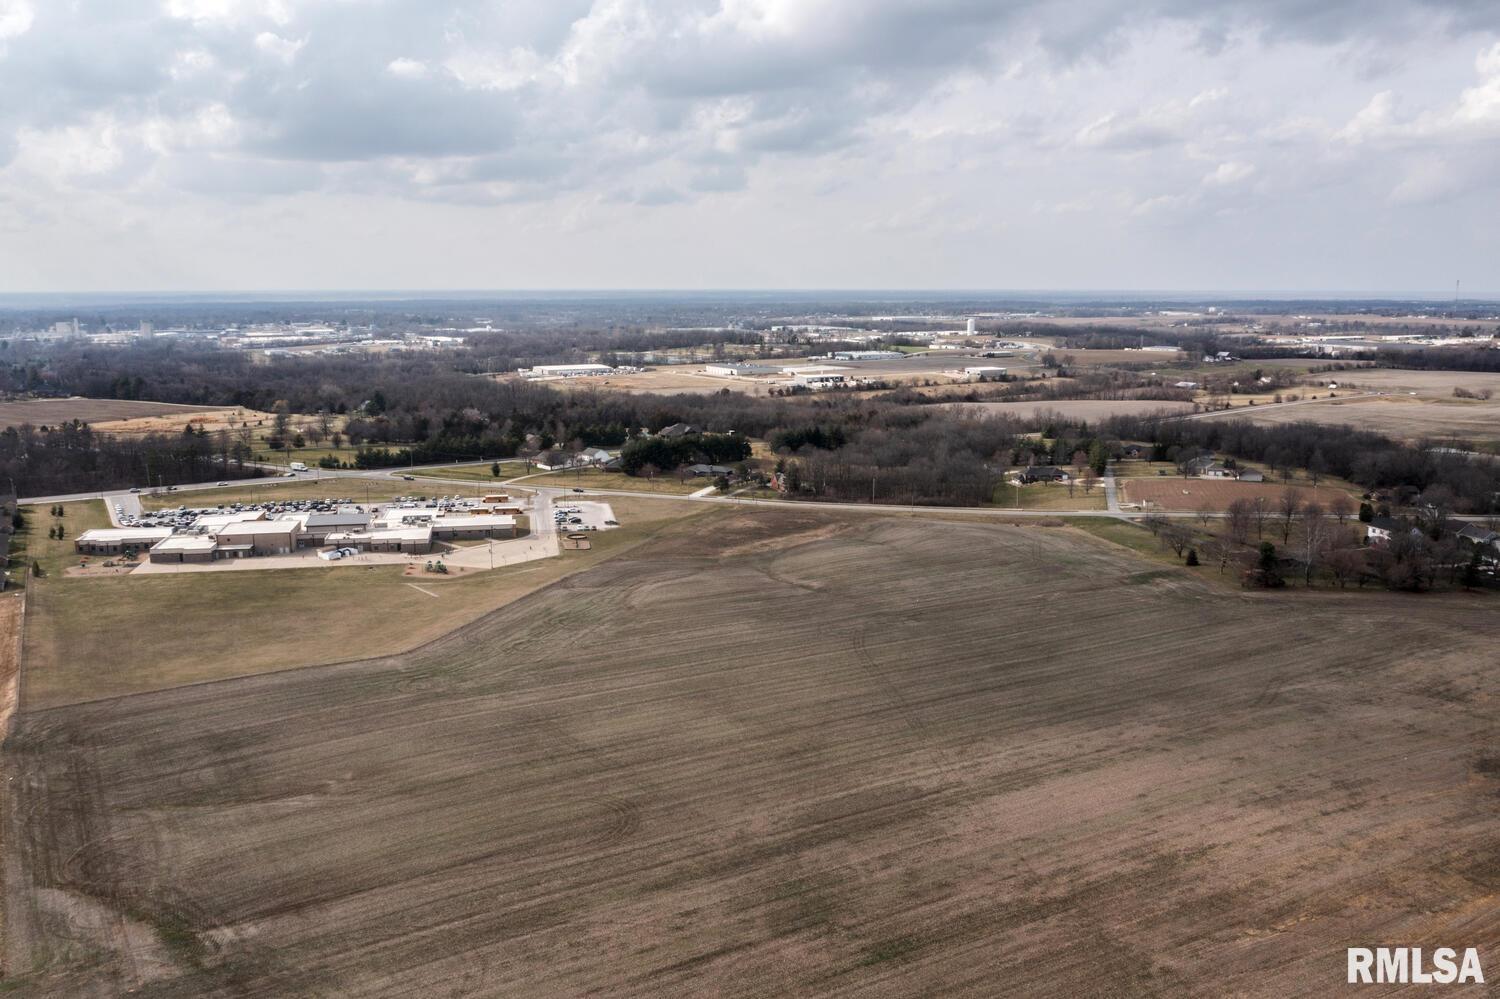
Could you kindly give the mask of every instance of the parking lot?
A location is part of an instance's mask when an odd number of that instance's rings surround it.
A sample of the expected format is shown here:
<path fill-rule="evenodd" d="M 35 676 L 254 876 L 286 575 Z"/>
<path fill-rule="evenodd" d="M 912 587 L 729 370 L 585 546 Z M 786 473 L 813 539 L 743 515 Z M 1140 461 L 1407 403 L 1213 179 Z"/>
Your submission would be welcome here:
<path fill-rule="evenodd" d="M 553 520 L 559 531 L 566 532 L 584 531 L 588 532 L 612 529 L 618 525 L 610 505 L 604 502 L 575 500 L 562 496 L 557 499 L 553 508 Z"/>

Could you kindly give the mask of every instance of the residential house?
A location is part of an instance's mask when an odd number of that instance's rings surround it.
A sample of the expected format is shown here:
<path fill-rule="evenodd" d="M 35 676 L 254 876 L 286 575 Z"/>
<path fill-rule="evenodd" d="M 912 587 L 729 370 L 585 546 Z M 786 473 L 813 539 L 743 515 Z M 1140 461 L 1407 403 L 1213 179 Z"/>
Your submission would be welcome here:
<path fill-rule="evenodd" d="M 1064 469 L 1054 466 L 1032 466 L 1022 470 L 1020 474 L 1020 481 L 1024 484 L 1029 484 L 1037 482 L 1057 482 L 1066 483 L 1071 481 L 1071 475 Z"/>

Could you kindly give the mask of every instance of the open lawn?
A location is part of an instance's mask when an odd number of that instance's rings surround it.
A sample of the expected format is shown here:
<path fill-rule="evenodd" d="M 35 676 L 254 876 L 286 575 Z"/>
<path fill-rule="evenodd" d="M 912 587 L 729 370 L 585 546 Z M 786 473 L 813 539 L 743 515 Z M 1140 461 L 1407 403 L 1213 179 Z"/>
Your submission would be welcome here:
<path fill-rule="evenodd" d="M 611 503 L 622 528 L 594 533 L 592 550 L 444 580 L 423 579 L 420 585 L 439 594 L 437 600 L 410 587 L 401 564 L 63 579 L 54 572 L 34 587 L 29 614 L 25 703 L 42 706 L 291 667 L 338 661 L 416 646 L 544 585 L 624 551 L 672 520 L 703 511 L 697 505 L 616 499 Z"/>
<path fill-rule="evenodd" d="M 682 480 L 674 473 L 662 474 L 650 479 L 590 468 L 533 474 L 520 479 L 517 485 L 528 486 L 620 490 L 661 494 L 688 495 L 713 484 L 713 479 L 688 477 Z"/>
<path fill-rule="evenodd" d="M 1500 690 L 1492 656 L 1500 621 L 1463 599 L 1372 595 L 1227 593 L 1074 533 L 796 510 L 717 511 L 523 598 L 411 653 L 20 714 L 7 748 L 7 965 L 23 993 L 80 996 L 490 995 L 795 996 L 1194 995 L 1325 996 L 1343 989 L 1346 946 L 1376 939 L 1414 946 L 1500 946 L 1495 821 L 1500 754 L 1491 707 Z"/>
<path fill-rule="evenodd" d="M 1234 499 L 1264 496 L 1273 506 L 1288 487 L 1295 490 L 1304 504 L 1314 500 L 1326 507 L 1340 495 L 1348 497 L 1357 505 L 1358 499 L 1334 486 L 1287 485 L 1271 482 L 1256 483 L 1227 480 L 1173 477 L 1129 480 L 1120 484 L 1120 503 L 1147 503 L 1150 509 L 1174 511 L 1194 511 L 1206 509 L 1222 513 Z"/>
<path fill-rule="evenodd" d="M 1027 510 L 1060 510 L 1067 511 L 1107 509 L 1107 498 L 1102 478 L 1090 493 L 1086 493 L 1081 484 L 1074 483 L 1071 493 L 1068 486 L 1056 483 L 1035 483 L 1019 486 L 1007 482 L 997 486 L 993 494 L 992 503 L 997 506 Z"/>
<path fill-rule="evenodd" d="M 0 402 L 0 426 L 19 426 L 26 423 L 34 426 L 55 425 L 77 419 L 95 425 L 110 421 L 162 416 L 184 417 L 188 415 L 213 411 L 211 407 L 186 406 L 162 402 L 75 398 L 8 401 Z"/>
<path fill-rule="evenodd" d="M 46 504 L 22 507 L 26 526 L 11 536 L 11 574 L 13 582 L 21 582 L 25 569 L 35 561 L 40 563 L 45 577 L 59 576 L 67 567 L 78 564 L 79 558 L 75 549 L 74 539 L 85 530 L 111 527 L 107 510 L 102 499 L 62 504 L 63 516 L 59 518 L 51 514 L 53 506 Z M 64 536 L 61 541 L 48 536 L 49 528 L 63 527 Z"/>
<path fill-rule="evenodd" d="M 443 489 L 440 485 L 392 478 L 336 477 L 316 478 L 307 474 L 295 479 L 269 478 L 261 484 L 214 489 L 143 494 L 140 498 L 143 509 L 154 510 L 186 506 L 190 507 L 213 506 L 235 502 L 246 503 L 270 502 L 283 499 L 338 498 L 354 502 L 387 500 L 398 496 L 443 494 L 453 493 L 453 489 Z"/>
<path fill-rule="evenodd" d="M 500 461 L 500 474 L 497 478 L 492 472 L 491 467 L 494 462 L 486 462 L 478 464 L 463 464 L 412 470 L 408 473 L 419 479 L 428 478 L 436 478 L 454 480 L 463 480 L 498 486 L 505 480 L 524 473 L 526 464 L 518 459 L 505 459 Z"/>

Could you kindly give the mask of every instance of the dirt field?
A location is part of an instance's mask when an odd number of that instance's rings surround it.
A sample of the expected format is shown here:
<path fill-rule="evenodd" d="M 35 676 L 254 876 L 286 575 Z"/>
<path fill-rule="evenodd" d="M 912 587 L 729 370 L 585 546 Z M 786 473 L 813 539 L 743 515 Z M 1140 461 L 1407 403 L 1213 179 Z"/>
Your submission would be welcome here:
<path fill-rule="evenodd" d="M 31 994 L 191 996 L 384 995 L 1330 995 L 1343 981 L 1346 946 L 1371 940 L 1498 947 L 1500 747 L 1494 724 L 1496 616 L 1461 598 L 1413 600 L 1371 595 L 1221 593 L 1076 533 L 859 518 L 800 511 L 719 514 L 533 595 L 409 656 L 243 679 L 23 715 L 9 747 L 9 962 Z M 1087 607 L 1082 620 L 1064 621 L 1061 607 Z"/>
<path fill-rule="evenodd" d="M 1425 400 L 1419 397 L 1395 395 L 1351 400 L 1324 400 L 1270 409 L 1240 408 L 1206 419 L 1242 418 L 1265 424 L 1308 422 L 1324 424 L 1347 424 L 1399 439 L 1459 438 L 1477 442 L 1500 441 L 1500 398 L 1490 401 L 1464 400 L 1451 398 Z"/>
<path fill-rule="evenodd" d="M 1193 404 L 1158 400 L 1066 400 L 1043 402 L 979 402 L 954 404 L 972 412 L 1012 416 L 1024 420 L 1034 420 L 1038 413 L 1059 413 L 1070 419 L 1100 420 L 1113 415 L 1137 415 L 1163 412 L 1170 413 L 1190 412 Z"/>
<path fill-rule="evenodd" d="M 1260 483 L 1175 477 L 1127 480 L 1120 484 L 1120 500 L 1121 504 L 1148 502 L 1155 508 L 1176 511 L 1195 511 L 1205 507 L 1222 512 L 1234 499 L 1265 496 L 1274 506 L 1287 487 L 1281 483 L 1268 481 Z M 1290 487 L 1296 489 L 1304 503 L 1315 500 L 1326 507 L 1336 496 L 1349 494 L 1333 486 L 1321 485 L 1315 488 L 1309 485 L 1295 484 Z"/>
<path fill-rule="evenodd" d="M 1475 391 L 1488 389 L 1500 397 L 1500 373 L 1387 369 L 1381 368 L 1324 372 L 1308 376 L 1309 383 L 1324 385 L 1331 381 L 1339 383 L 1340 391 L 1351 388 L 1385 392 L 1416 392 L 1418 398 L 1452 400 L 1454 387 Z"/>
<path fill-rule="evenodd" d="M 97 426 L 103 422 L 110 421 L 190 414 L 210 411 L 208 407 L 185 406 L 161 402 L 76 398 L 10 401 L 0 402 L 0 427 L 17 426 L 28 423 L 34 426 L 55 425 L 77 419 Z"/>

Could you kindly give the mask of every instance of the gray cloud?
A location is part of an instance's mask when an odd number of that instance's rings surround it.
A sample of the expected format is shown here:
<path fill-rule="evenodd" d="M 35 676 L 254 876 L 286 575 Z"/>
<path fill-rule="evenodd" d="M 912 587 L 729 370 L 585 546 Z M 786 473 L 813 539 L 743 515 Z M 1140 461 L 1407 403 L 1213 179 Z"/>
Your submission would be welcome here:
<path fill-rule="evenodd" d="M 423 206 L 468 206 L 523 214 L 552 206 L 557 232 L 646 223 L 655 208 L 692 200 L 795 228 L 813 214 L 908 240 L 1006 230 L 1048 243 L 1025 227 L 1063 216 L 1117 240 L 1169 218 L 1179 223 L 1282 212 L 1307 197 L 1357 218 L 1356 196 L 1397 214 L 1491 188 L 1487 169 L 1500 124 L 1500 74 L 1481 59 L 1500 33 L 1500 5 L 1488 0 L 1071 0 L 401 0 L 163 0 L 159 3 L 0 1 L 0 181 L 21 200 L 59 198 L 83 230 L 90 210 L 149 219 L 189 197 L 248 207 L 318 193 L 332 205 L 354 197 L 395 219 Z M 546 227 L 544 213 L 517 222 Z"/>

